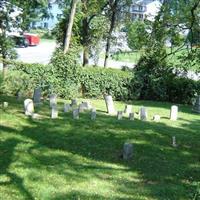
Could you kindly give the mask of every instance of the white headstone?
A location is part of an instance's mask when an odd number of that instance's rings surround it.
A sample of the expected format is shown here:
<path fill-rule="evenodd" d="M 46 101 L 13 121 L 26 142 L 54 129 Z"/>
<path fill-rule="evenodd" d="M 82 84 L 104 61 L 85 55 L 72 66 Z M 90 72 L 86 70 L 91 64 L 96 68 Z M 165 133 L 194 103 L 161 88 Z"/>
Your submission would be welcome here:
<path fill-rule="evenodd" d="M 64 104 L 64 111 L 65 113 L 70 111 L 71 109 L 71 108 L 70 104 Z"/>
<path fill-rule="evenodd" d="M 129 113 L 129 118 L 130 120 L 134 120 L 134 113 Z"/>
<path fill-rule="evenodd" d="M 174 135 L 172 138 L 172 145 L 173 147 L 177 147 L 176 141 L 176 137 Z"/>
<path fill-rule="evenodd" d="M 34 105 L 32 100 L 31 99 L 27 99 L 24 101 L 24 105 L 25 115 L 30 116 L 34 113 Z"/>
<path fill-rule="evenodd" d="M 130 160 L 133 156 L 133 144 L 127 143 L 125 143 L 123 147 L 123 159 L 126 160 Z"/>
<path fill-rule="evenodd" d="M 154 121 L 160 121 L 160 116 L 158 115 L 154 115 L 153 118 Z"/>
<path fill-rule="evenodd" d="M 7 108 L 8 106 L 8 102 L 3 102 L 3 108 Z"/>
<path fill-rule="evenodd" d="M 193 109 L 194 112 L 200 113 L 200 94 L 197 98 L 194 106 Z"/>
<path fill-rule="evenodd" d="M 132 113 L 132 105 L 126 105 L 125 108 L 124 113 L 130 115 L 128 114 Z"/>
<path fill-rule="evenodd" d="M 34 103 L 39 104 L 41 103 L 41 88 L 37 87 L 39 88 L 36 88 L 34 89 L 33 100 Z"/>
<path fill-rule="evenodd" d="M 120 120 L 121 120 L 123 116 L 123 112 L 122 111 L 118 111 L 117 114 L 117 119 Z"/>
<path fill-rule="evenodd" d="M 78 105 L 77 99 L 72 99 L 71 102 L 71 107 L 77 107 Z"/>
<path fill-rule="evenodd" d="M 170 116 L 170 120 L 177 120 L 178 116 L 178 106 L 173 105 L 171 108 Z"/>
<path fill-rule="evenodd" d="M 51 110 L 51 118 L 54 119 L 58 118 L 58 110 L 56 105 L 52 105 Z"/>
<path fill-rule="evenodd" d="M 41 117 L 39 114 L 35 113 L 34 113 L 31 115 L 32 119 L 40 119 Z"/>
<path fill-rule="evenodd" d="M 50 103 L 50 107 L 58 105 L 57 104 L 57 95 L 55 94 L 50 94 L 49 99 Z"/>
<path fill-rule="evenodd" d="M 91 120 L 96 120 L 96 109 L 93 108 L 91 114 Z"/>
<path fill-rule="evenodd" d="M 145 119 L 146 121 L 148 116 L 147 113 L 147 109 L 145 107 L 141 107 L 140 110 L 140 119 L 145 121 Z"/>
<path fill-rule="evenodd" d="M 114 114 L 115 112 L 115 110 L 113 100 L 111 95 L 105 95 L 104 97 L 107 109 L 107 112 L 110 114 Z"/>
<path fill-rule="evenodd" d="M 73 119 L 79 119 L 79 109 L 74 109 L 73 112 Z"/>

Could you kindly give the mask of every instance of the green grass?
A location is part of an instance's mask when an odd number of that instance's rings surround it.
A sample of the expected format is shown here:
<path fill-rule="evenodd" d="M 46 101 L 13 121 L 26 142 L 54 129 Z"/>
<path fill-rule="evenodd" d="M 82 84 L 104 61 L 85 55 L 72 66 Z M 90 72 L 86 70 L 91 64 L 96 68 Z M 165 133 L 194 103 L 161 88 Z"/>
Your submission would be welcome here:
<path fill-rule="evenodd" d="M 59 119 L 51 120 L 49 116 L 50 113 L 47 102 L 35 109 L 43 118 L 39 120 L 33 120 L 23 115 L 23 102 L 16 102 L 14 98 L 10 97 L 0 97 L 0 102 L 9 101 L 9 106 L 6 110 L 0 109 L 0 199 L 5 200 L 39 199 L 40 200 L 94 200 L 150 200 L 154 199 L 158 200 L 178 200 L 199 199 L 196 185 L 200 180 L 200 115 L 191 112 L 191 107 L 187 106 L 179 105 L 179 121 L 169 121 L 169 111 L 171 104 L 167 103 L 144 101 L 127 102 L 132 104 L 136 113 L 142 104 L 148 108 L 149 121 L 144 122 L 139 120 L 137 115 L 135 121 L 130 121 L 126 118 L 118 122 L 115 116 L 108 116 L 105 112 L 106 108 L 104 102 L 100 100 L 91 100 L 92 104 L 97 108 L 98 113 L 96 121 L 91 121 L 89 113 L 81 113 L 79 120 L 73 120 L 70 113 L 64 114 L 60 111 Z M 130 161 L 123 161 L 121 158 L 121 151 L 125 141 L 133 142 L 134 146 L 134 158 Z M 171 145 L 171 137 L 176 135 L 178 147 L 174 149 Z M 154 114 L 158 114 L 162 117 L 160 122 L 153 122 L 151 119 Z M 115 106 L 119 110 L 124 108 L 125 103 L 121 102 L 115 102 Z M 59 108 L 61 111 L 63 101 L 59 101 Z"/>
<path fill-rule="evenodd" d="M 137 51 L 133 52 L 127 52 L 117 53 L 112 56 L 112 60 L 113 59 L 117 61 L 129 62 L 132 63 L 136 64 L 139 60 L 140 59 L 141 53 Z"/>

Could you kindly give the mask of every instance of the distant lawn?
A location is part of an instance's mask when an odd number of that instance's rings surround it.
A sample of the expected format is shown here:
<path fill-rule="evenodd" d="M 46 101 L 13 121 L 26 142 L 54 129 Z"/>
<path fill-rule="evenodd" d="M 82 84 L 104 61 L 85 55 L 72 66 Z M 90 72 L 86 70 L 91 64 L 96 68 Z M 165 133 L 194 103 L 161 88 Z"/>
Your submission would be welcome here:
<path fill-rule="evenodd" d="M 89 113 L 84 113 L 80 115 L 80 120 L 73 120 L 70 112 L 65 115 L 62 111 L 63 101 L 59 101 L 60 114 L 58 119 L 52 121 L 49 117 L 50 111 L 47 102 L 35 111 L 42 115 L 43 119 L 34 121 L 23 114 L 23 102 L 16 102 L 14 98 L 0 96 L 0 102 L 9 101 L 9 106 L 7 110 L 0 109 L 0 199 L 5 200 L 20 200 L 24 199 L 53 200 L 152 200 L 187 200 L 192 199 L 198 200 L 200 197 L 197 188 L 200 187 L 200 115 L 191 112 L 191 106 L 179 105 L 179 120 L 174 122 L 169 120 L 169 112 L 171 104 L 158 102 L 144 101 L 140 101 L 128 102 L 133 104 L 134 111 L 138 112 L 139 107 L 143 105 L 148 108 L 149 121 L 144 122 L 139 120 L 136 114 L 136 121 L 130 121 L 126 118 L 118 122 L 115 116 L 108 116 L 105 112 L 105 106 L 104 101 L 98 100 L 91 100 L 92 104 L 97 108 L 98 113 L 96 121 L 91 121 Z M 127 141 L 134 143 L 134 158 L 130 161 L 123 161 L 120 156 L 123 144 Z M 171 137 L 176 135 L 178 147 L 174 149 L 171 145 Z M 151 120 L 154 114 L 158 114 L 162 117 L 160 122 L 156 123 Z M 121 102 L 115 102 L 115 106 L 119 110 L 124 108 L 125 103 Z"/>

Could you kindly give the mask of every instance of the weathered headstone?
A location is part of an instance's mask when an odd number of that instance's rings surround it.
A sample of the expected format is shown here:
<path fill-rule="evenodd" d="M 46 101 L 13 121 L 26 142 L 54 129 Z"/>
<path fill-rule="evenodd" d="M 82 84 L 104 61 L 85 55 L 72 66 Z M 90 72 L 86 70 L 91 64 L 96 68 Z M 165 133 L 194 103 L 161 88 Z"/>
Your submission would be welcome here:
<path fill-rule="evenodd" d="M 74 109 L 73 112 L 73 119 L 79 119 L 79 109 Z"/>
<path fill-rule="evenodd" d="M 129 113 L 129 118 L 130 120 L 134 120 L 134 113 Z"/>
<path fill-rule="evenodd" d="M 129 143 L 125 143 L 123 147 L 123 159 L 126 160 L 130 160 L 133 156 L 133 144 Z"/>
<path fill-rule="evenodd" d="M 107 112 L 110 114 L 114 114 L 115 112 L 115 110 L 113 100 L 111 95 L 105 95 L 104 97 L 107 109 Z"/>
<path fill-rule="evenodd" d="M 140 110 L 140 119 L 145 121 L 145 119 L 146 121 L 148 116 L 147 113 L 147 109 L 145 107 L 141 107 Z"/>
<path fill-rule="evenodd" d="M 57 95 L 55 94 L 50 94 L 49 99 L 50 103 L 50 107 L 58 105 L 57 104 Z"/>
<path fill-rule="evenodd" d="M 121 120 L 123 116 L 123 112 L 122 111 L 118 111 L 117 114 L 117 119 L 120 120 Z"/>
<path fill-rule="evenodd" d="M 71 102 L 70 106 L 71 104 L 71 107 L 77 107 L 78 105 L 77 99 L 72 99 Z"/>
<path fill-rule="evenodd" d="M 178 116 L 178 106 L 173 105 L 171 108 L 170 115 L 170 120 L 175 120 L 173 121 L 177 120 Z"/>
<path fill-rule="evenodd" d="M 30 99 L 26 99 L 24 102 L 24 107 L 25 115 L 30 116 L 34 113 L 34 105 L 32 100 Z"/>
<path fill-rule="evenodd" d="M 4 109 L 8 107 L 8 102 L 3 102 L 3 107 Z"/>
<path fill-rule="evenodd" d="M 91 114 L 91 120 L 96 120 L 96 109 L 93 108 Z"/>
<path fill-rule="evenodd" d="M 22 94 L 19 90 L 17 93 L 17 99 L 19 102 L 22 98 Z"/>
<path fill-rule="evenodd" d="M 200 113 L 200 94 L 197 98 L 194 106 L 193 109 L 194 112 Z"/>
<path fill-rule="evenodd" d="M 174 135 L 172 138 L 172 145 L 173 147 L 177 147 L 176 141 L 176 137 Z"/>
<path fill-rule="evenodd" d="M 160 121 L 160 116 L 158 115 L 154 115 L 153 117 L 153 121 Z"/>
<path fill-rule="evenodd" d="M 51 118 L 54 119 L 58 118 L 58 110 L 56 105 L 52 105 L 51 110 Z"/>
<path fill-rule="evenodd" d="M 64 113 L 68 112 L 72 109 L 71 108 L 70 104 L 64 104 Z"/>
<path fill-rule="evenodd" d="M 41 88 L 37 87 L 39 88 L 35 88 L 34 91 L 33 98 L 33 102 L 36 104 L 40 104 L 41 102 Z"/>
<path fill-rule="evenodd" d="M 132 113 L 132 105 L 126 105 L 125 108 L 124 113 L 130 115 L 128 114 Z"/>
<path fill-rule="evenodd" d="M 34 113 L 31 115 L 32 119 L 40 119 L 41 117 L 39 114 L 35 113 Z"/>

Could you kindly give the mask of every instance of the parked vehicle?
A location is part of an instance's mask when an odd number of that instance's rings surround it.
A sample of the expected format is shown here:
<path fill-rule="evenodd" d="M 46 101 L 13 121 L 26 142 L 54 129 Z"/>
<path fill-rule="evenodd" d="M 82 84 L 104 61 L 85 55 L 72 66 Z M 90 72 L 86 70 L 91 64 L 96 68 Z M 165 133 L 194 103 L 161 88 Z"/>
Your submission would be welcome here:
<path fill-rule="evenodd" d="M 35 34 L 25 33 L 23 34 L 24 36 L 27 40 L 29 44 L 29 46 L 35 46 L 39 45 L 40 41 L 40 40 L 39 36 Z"/>
<path fill-rule="evenodd" d="M 19 48 L 25 48 L 29 46 L 29 41 L 23 36 L 11 35 L 10 37 L 14 42 L 16 47 Z"/>

